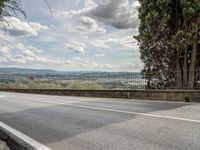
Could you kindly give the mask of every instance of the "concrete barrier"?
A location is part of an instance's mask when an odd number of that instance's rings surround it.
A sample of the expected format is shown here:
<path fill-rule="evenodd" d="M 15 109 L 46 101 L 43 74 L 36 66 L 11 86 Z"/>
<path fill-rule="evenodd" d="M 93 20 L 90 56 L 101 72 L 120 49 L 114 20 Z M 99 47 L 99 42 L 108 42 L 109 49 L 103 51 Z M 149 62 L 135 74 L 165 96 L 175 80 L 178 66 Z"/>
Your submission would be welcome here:
<path fill-rule="evenodd" d="M 62 90 L 54 89 L 0 89 L 0 91 L 15 92 L 26 93 L 43 94 L 52 95 L 71 96 L 90 97 L 112 98 L 116 98 L 133 99 L 137 99 L 156 100 L 175 101 L 187 101 L 200 102 L 200 90 L 70 90 L 60 89 Z"/>

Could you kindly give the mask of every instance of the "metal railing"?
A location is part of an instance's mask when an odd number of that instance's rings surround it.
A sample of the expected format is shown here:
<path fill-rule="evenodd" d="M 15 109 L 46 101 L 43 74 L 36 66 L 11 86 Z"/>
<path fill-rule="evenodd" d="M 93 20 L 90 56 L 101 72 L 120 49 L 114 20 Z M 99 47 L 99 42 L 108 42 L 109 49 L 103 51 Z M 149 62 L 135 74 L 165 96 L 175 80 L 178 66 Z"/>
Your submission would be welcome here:
<path fill-rule="evenodd" d="M 80 73 L 68 75 L 45 75 L 23 74 L 0 74 L 0 88 L 20 88 L 51 89 L 176 89 L 175 74 L 176 73 L 172 73 L 171 77 L 168 79 L 161 75 L 158 76 L 150 74 L 145 74 L 130 72 L 105 72 L 101 73 Z M 195 78 L 196 80 L 194 88 L 196 89 L 200 89 L 200 70 L 197 70 Z M 186 88 L 182 87 L 184 89 Z"/>
<path fill-rule="evenodd" d="M 160 72 L 156 74 L 147 73 L 143 74 L 143 78 L 145 79 L 147 86 L 146 84 L 146 88 L 151 89 L 200 89 L 200 69 L 196 69 L 198 70 L 189 71 L 183 72 L 185 71 L 179 72 L 174 72 L 176 71 L 168 72 Z M 194 79 L 192 80 L 194 80 L 192 88 L 188 86 L 191 79 L 190 76 L 191 75 L 192 75 Z M 179 78 L 178 84 L 177 82 L 177 75 L 180 75 Z"/>
<path fill-rule="evenodd" d="M 0 74 L 0 88 L 34 88 L 53 88 L 72 89 L 124 89 L 145 89 L 146 83 L 146 79 L 143 78 L 142 74 L 138 73 L 124 72 L 117 73 L 111 72 L 107 72 L 105 73 L 88 73 L 68 75 L 41 75 L 31 75 L 9 74 Z"/>

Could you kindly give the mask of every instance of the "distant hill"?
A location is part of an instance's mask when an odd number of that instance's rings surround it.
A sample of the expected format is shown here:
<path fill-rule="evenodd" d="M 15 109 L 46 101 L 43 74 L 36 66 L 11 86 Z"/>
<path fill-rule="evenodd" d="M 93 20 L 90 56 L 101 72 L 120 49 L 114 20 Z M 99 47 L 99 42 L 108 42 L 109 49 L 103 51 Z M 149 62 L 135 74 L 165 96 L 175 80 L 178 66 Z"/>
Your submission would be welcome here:
<path fill-rule="evenodd" d="M 54 70 L 40 69 L 33 69 L 17 68 L 0 68 L 0 74 L 14 74 L 23 75 L 27 74 L 25 75 L 30 74 L 37 75 L 52 74 L 58 74 L 60 73 Z"/>
<path fill-rule="evenodd" d="M 46 76 L 51 75 L 49 76 L 54 75 L 60 76 L 83 75 L 104 75 L 108 74 L 110 75 L 115 74 L 113 75 L 120 74 L 118 75 L 123 74 L 139 74 L 139 72 L 109 72 L 93 71 L 58 71 L 46 69 L 35 69 L 19 68 L 0 68 L 0 74 L 7 74 L 24 75 L 39 75 Z"/>

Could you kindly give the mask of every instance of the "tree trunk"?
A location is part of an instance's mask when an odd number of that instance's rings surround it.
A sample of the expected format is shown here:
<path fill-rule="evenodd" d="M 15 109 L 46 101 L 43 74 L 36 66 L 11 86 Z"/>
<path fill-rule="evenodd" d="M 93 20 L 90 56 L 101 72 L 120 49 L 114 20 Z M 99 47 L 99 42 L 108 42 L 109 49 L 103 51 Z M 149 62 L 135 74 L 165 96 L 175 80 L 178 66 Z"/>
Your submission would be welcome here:
<path fill-rule="evenodd" d="M 188 47 L 185 47 L 184 52 L 184 58 L 183 71 L 183 87 L 186 88 L 187 88 L 188 84 Z"/>
<path fill-rule="evenodd" d="M 194 89 L 195 87 L 196 77 L 195 79 L 196 70 L 197 52 L 198 45 L 197 38 L 197 33 L 196 36 L 192 46 L 194 47 L 192 47 L 191 60 L 189 70 L 189 75 L 188 88 L 190 89 Z"/>
<path fill-rule="evenodd" d="M 181 65 L 180 55 L 179 48 L 177 48 L 176 54 L 177 52 L 176 56 L 177 54 L 176 65 L 176 88 L 181 89 L 183 86 L 182 74 Z"/>

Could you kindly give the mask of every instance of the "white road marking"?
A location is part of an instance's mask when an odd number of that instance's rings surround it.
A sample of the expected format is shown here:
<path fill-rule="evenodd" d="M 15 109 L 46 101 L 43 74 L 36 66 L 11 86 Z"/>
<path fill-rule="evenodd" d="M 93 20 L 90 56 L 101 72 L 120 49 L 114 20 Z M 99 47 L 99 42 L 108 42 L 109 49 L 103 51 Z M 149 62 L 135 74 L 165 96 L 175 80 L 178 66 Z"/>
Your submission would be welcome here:
<path fill-rule="evenodd" d="M 39 102 L 51 104 L 62 105 L 70 106 L 75 107 L 84 108 L 98 110 L 105 111 L 114 112 L 121 113 L 130 114 L 143 116 L 152 117 L 158 118 L 169 119 L 183 121 L 196 123 L 200 123 L 200 120 L 191 119 L 185 118 L 175 117 L 164 115 L 159 115 L 147 113 L 142 113 L 130 111 L 126 111 L 113 109 L 98 107 L 83 105 L 74 104 L 70 103 L 66 102 L 68 103 L 58 102 L 48 101 L 41 99 L 43 100 L 38 100 L 29 98 L 28 100 Z M 10 98 L 12 98 L 11 96 Z M 36 98 L 35 96 L 34 98 Z"/>
<path fill-rule="evenodd" d="M 181 121 L 191 122 L 196 123 L 200 123 L 200 120 L 191 119 L 176 117 L 169 116 L 163 115 L 159 115 L 147 113 L 142 113 L 130 111 L 126 111 L 113 109 L 98 107 L 83 105 L 73 104 L 69 103 L 55 102 L 50 101 L 42 100 L 29 99 L 29 100 L 38 102 L 51 104 L 62 105 L 76 107 L 90 109 L 104 111 L 106 111 L 120 113 L 130 114 L 143 116 L 152 117 L 158 118 L 169 119 Z"/>
<path fill-rule="evenodd" d="M 31 138 L 16 130 L 6 124 L 2 122 L 0 122 L 0 128 L 2 128 L 2 129 L 7 131 L 8 132 L 12 134 L 18 138 L 22 140 L 30 145 L 36 150 L 51 150 L 51 149 L 44 145 Z"/>

